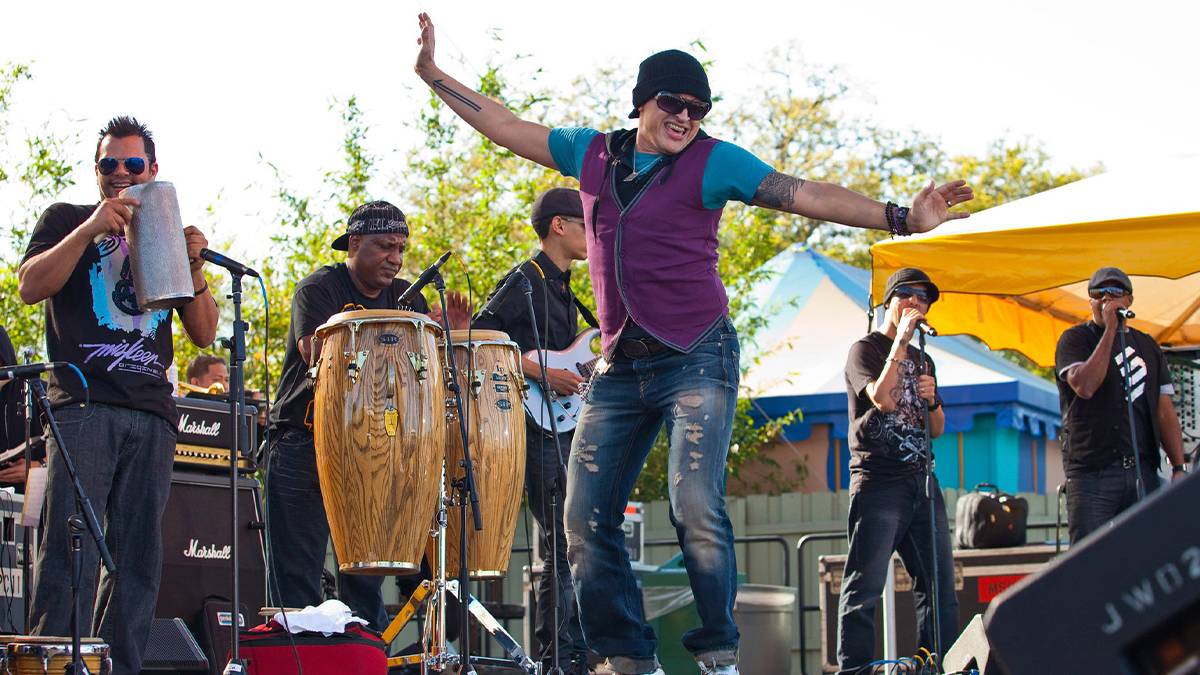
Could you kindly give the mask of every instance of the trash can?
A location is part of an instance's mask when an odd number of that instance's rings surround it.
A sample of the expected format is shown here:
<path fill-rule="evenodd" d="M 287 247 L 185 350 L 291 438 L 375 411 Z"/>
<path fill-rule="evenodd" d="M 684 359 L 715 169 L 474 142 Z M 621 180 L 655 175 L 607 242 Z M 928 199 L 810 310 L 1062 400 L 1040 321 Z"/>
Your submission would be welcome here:
<path fill-rule="evenodd" d="M 741 637 L 740 645 L 739 670 L 744 673 L 791 673 L 791 647 L 794 634 L 792 620 L 796 603 L 796 590 L 792 587 L 752 584 L 741 584 L 738 588 L 733 614 Z"/>
<path fill-rule="evenodd" d="M 698 675 L 699 669 L 692 655 L 683 646 L 681 640 L 685 632 L 701 626 L 681 552 L 653 571 L 642 572 L 641 581 L 646 622 L 653 628 L 657 639 L 657 655 L 664 671 L 670 675 Z M 740 589 L 745 582 L 745 573 L 738 573 L 737 580 Z M 743 673 L 766 673 L 771 671 L 761 671 L 742 668 Z M 746 644 L 745 630 L 741 628 L 743 644 Z"/>

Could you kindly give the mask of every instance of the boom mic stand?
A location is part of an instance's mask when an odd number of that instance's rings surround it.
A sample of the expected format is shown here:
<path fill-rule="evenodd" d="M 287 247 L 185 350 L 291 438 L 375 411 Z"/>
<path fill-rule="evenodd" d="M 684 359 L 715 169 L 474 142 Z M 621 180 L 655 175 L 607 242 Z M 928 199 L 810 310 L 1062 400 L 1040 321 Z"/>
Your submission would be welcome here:
<path fill-rule="evenodd" d="M 469 501 L 473 524 L 476 531 L 481 531 L 483 527 L 469 446 L 469 436 L 461 389 L 458 383 L 458 369 L 454 354 L 446 298 L 446 289 L 444 279 L 440 273 L 435 271 L 432 281 L 438 293 L 442 312 L 443 327 L 445 334 L 445 346 L 450 373 L 446 386 L 453 394 L 459 422 L 459 431 L 462 439 L 464 475 L 462 479 L 455 479 L 454 484 L 459 492 L 460 530 L 459 552 L 460 628 L 461 674 L 473 673 L 470 661 L 469 604 L 467 594 L 469 581 L 468 558 L 467 507 Z"/>
<path fill-rule="evenodd" d="M 1125 334 L 1126 324 L 1125 317 L 1118 311 L 1116 316 L 1118 324 L 1117 329 L 1121 357 L 1122 361 L 1120 366 L 1126 405 L 1131 446 L 1134 458 L 1135 480 L 1137 498 L 1140 502 L 1145 496 L 1145 488 L 1143 483 L 1141 462 L 1135 423 L 1132 393 L 1132 364 L 1128 354 Z"/>
<path fill-rule="evenodd" d="M 932 442 L 930 428 L 930 412 L 928 404 L 920 399 L 923 415 L 923 428 L 925 451 L 925 489 L 928 505 L 929 524 L 931 539 L 931 568 L 932 578 L 929 580 L 933 630 L 933 656 L 936 672 L 941 672 L 941 663 L 943 656 L 941 646 L 940 603 L 940 583 L 938 559 L 939 547 L 937 534 L 936 511 L 933 487 L 933 463 Z M 917 330 L 920 357 L 919 373 L 923 374 L 926 362 L 926 339 L 924 330 Z"/>
<path fill-rule="evenodd" d="M 118 571 L 105 542 L 104 535 L 91 503 L 87 496 L 79 479 L 74 461 L 64 443 L 44 386 L 39 378 L 34 377 L 26 381 L 44 411 L 52 436 L 58 447 L 60 455 L 71 479 L 76 498 L 76 512 L 68 518 L 69 539 L 72 573 L 71 583 L 72 587 L 72 662 L 65 672 L 81 675 L 88 672 L 83 662 L 81 652 L 81 629 L 79 595 L 82 578 L 82 534 L 85 528 L 89 531 L 97 547 L 102 563 L 110 575 Z"/>
<path fill-rule="evenodd" d="M 557 500 L 559 488 L 557 476 L 551 481 L 550 494 L 550 511 L 549 518 L 551 522 L 550 541 L 551 577 L 552 587 L 551 600 L 553 604 L 552 612 L 554 633 L 552 639 L 552 668 L 546 675 L 562 675 L 560 659 L 558 634 L 559 630 L 559 609 L 560 605 L 559 572 L 557 564 L 558 542 L 558 527 Z M 549 387 L 546 370 L 546 351 L 542 344 L 537 325 L 537 321 L 532 298 L 532 285 L 524 273 L 519 270 L 515 273 L 521 276 L 519 284 L 526 297 L 526 305 L 529 313 L 535 344 L 539 358 L 540 382 L 544 394 L 543 403 L 550 422 L 556 453 L 556 465 L 562 462 L 561 448 L 556 416 L 552 407 L 552 391 Z M 544 464 L 539 456 L 538 461 L 540 469 L 544 469 Z M 542 485 L 546 484 L 543 477 Z"/>
<path fill-rule="evenodd" d="M 244 364 L 246 356 L 245 330 L 246 325 L 242 320 L 242 272 L 227 266 L 233 283 L 229 297 L 232 301 L 234 313 L 233 322 L 233 334 L 228 344 L 230 353 L 229 366 L 229 396 L 232 425 L 231 443 L 229 459 L 231 507 L 231 561 L 232 601 L 230 630 L 231 638 L 230 659 L 224 670 L 224 675 L 236 675 L 246 671 L 247 663 L 240 657 L 239 650 L 241 615 L 240 608 L 239 563 L 238 466 L 242 432 L 245 383 L 244 378 Z"/>

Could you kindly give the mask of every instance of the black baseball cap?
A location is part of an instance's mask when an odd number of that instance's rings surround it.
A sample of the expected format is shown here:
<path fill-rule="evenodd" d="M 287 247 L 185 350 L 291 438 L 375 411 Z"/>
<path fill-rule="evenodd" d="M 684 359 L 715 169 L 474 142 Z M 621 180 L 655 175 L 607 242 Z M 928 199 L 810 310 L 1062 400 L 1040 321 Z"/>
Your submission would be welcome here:
<path fill-rule="evenodd" d="M 348 250 L 348 242 L 351 235 L 362 235 L 396 233 L 408 236 L 409 231 L 404 214 L 399 208 L 385 201 L 373 201 L 356 208 L 347 221 L 347 231 L 332 242 L 332 248 L 344 251 Z"/>
<path fill-rule="evenodd" d="M 578 190 L 564 187 L 556 187 L 544 192 L 537 197 L 533 205 L 531 216 L 531 222 L 540 237 L 544 237 L 548 230 L 550 222 L 556 215 L 583 219 L 583 209 L 580 195 Z"/>
<path fill-rule="evenodd" d="M 898 270 L 889 277 L 883 301 L 885 305 L 889 302 L 894 292 L 901 287 L 918 285 L 925 286 L 930 296 L 930 304 L 937 301 L 940 295 L 938 288 L 924 271 L 914 267 L 908 267 Z"/>
<path fill-rule="evenodd" d="M 1102 288 L 1115 286 L 1123 288 L 1126 292 L 1132 294 L 1133 290 L 1131 281 L 1127 274 L 1118 268 L 1114 267 L 1104 267 L 1097 270 L 1092 276 L 1089 282 L 1088 288 L 1089 292 Z"/>

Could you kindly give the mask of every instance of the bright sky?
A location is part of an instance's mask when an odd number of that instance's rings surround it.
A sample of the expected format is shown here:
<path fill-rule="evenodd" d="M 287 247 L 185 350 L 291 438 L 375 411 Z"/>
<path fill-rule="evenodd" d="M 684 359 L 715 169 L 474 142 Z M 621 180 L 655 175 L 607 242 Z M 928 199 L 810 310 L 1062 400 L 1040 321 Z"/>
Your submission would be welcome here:
<path fill-rule="evenodd" d="M 356 94 L 372 128 L 369 145 L 378 152 L 407 148 L 414 140 L 404 125 L 426 101 L 426 89 L 413 72 L 417 11 L 430 10 L 438 29 L 439 64 L 468 83 L 498 48 L 490 34 L 502 35 L 501 54 L 526 53 L 545 83 L 558 87 L 599 65 L 620 65 L 633 75 L 640 60 L 652 52 L 702 39 L 716 63 L 709 78 L 728 106 L 743 104 L 768 50 L 794 40 L 811 63 L 840 66 L 860 91 L 871 94 L 853 110 L 895 128 L 915 127 L 940 136 L 950 152 L 982 153 L 993 139 L 1005 134 L 1042 140 L 1059 167 L 1093 165 L 1154 171 L 1159 157 L 1200 153 L 1195 26 L 1200 25 L 1200 2 L 1145 0 L 1139 3 L 1053 0 L 990 2 L 803 1 L 657 2 L 601 4 L 589 13 L 583 3 L 404 0 L 397 2 L 157 2 L 135 6 L 73 1 L 7 3 L 0 26 L 0 61 L 33 62 L 35 81 L 20 85 L 11 115 L 10 139 L 45 128 L 81 132 L 79 184 L 61 197 L 67 201 L 90 202 L 96 195 L 90 164 L 95 131 L 114 114 L 132 113 L 150 124 L 158 142 L 161 179 L 175 182 L 186 222 L 208 223 L 210 240 L 230 242 L 230 254 L 260 256 L 276 207 L 270 196 L 274 182 L 261 156 L 281 167 L 299 189 L 315 189 L 323 170 L 336 166 L 341 127 L 330 100 Z M 384 175 L 403 175 L 397 153 L 381 168 Z M 0 193 L 0 213 L 8 213 L 14 197 Z M 217 208 L 211 223 L 202 214 L 210 202 Z M 381 187 L 379 197 L 404 202 Z"/>

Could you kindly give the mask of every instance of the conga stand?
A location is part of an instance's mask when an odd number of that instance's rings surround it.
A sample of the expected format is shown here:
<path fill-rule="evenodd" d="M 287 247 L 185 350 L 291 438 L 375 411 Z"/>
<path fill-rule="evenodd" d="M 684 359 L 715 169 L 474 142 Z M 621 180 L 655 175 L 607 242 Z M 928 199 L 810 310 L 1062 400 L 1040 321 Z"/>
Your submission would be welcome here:
<path fill-rule="evenodd" d="M 453 488 L 458 491 L 457 502 L 460 520 L 459 577 L 453 581 L 446 578 L 446 534 L 450 499 L 445 486 L 451 468 L 444 460 L 435 532 L 437 555 L 432 614 L 433 638 L 427 645 L 427 654 L 389 658 L 389 666 L 421 662 L 422 672 L 443 670 L 452 663 L 460 664 L 460 674 L 474 673 L 472 662 L 501 666 L 515 665 L 531 675 L 537 675 L 537 666 L 500 624 L 468 591 L 469 576 L 467 522 L 467 507 L 469 502 L 474 526 L 477 532 L 483 529 L 470 453 L 467 417 L 460 387 L 448 314 L 444 278 L 438 273 L 431 279 L 438 292 L 442 313 L 446 360 L 448 370 L 447 387 L 453 394 L 463 448 L 463 477 L 452 482 Z M 499 644 L 508 656 L 508 661 L 470 656 L 469 616 L 474 616 L 478 622 Z M 446 642 L 446 613 L 448 592 L 460 600 L 460 655 L 450 654 Z M 384 633 L 385 641 L 391 642 L 415 612 L 415 607 L 430 591 L 429 584 L 423 582 Z"/>
<path fill-rule="evenodd" d="M 72 575 L 72 617 L 71 621 L 72 663 L 66 667 L 65 672 L 80 675 L 89 673 L 83 662 L 81 652 L 81 612 L 79 592 L 82 582 L 82 532 L 87 529 L 95 542 L 102 562 L 109 574 L 115 574 L 117 569 L 104 540 L 104 535 L 91 503 L 79 480 L 75 464 L 63 441 L 45 389 L 39 378 L 28 379 L 28 385 L 36 396 L 46 416 L 51 433 L 59 449 L 60 455 L 71 479 L 76 498 L 76 512 L 68 518 L 69 541 Z"/>

